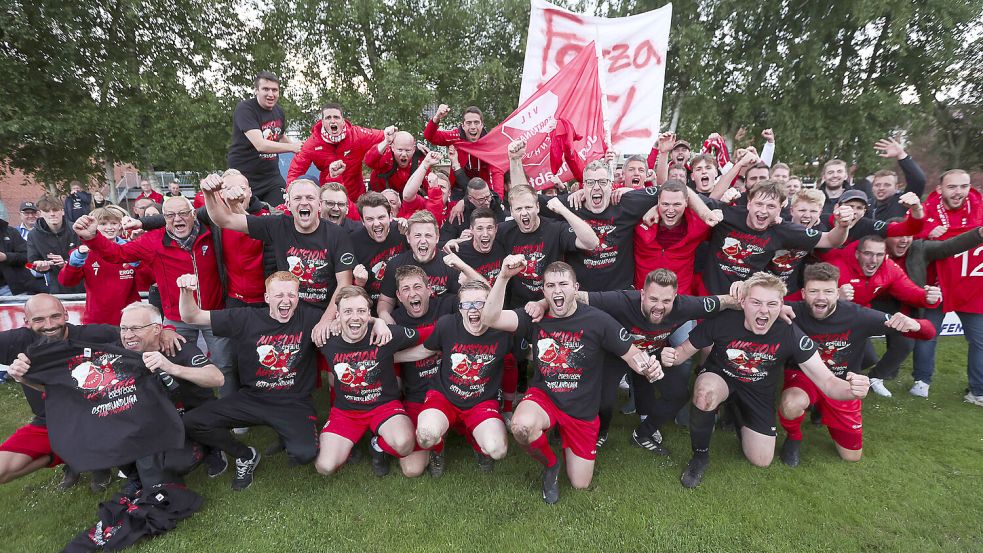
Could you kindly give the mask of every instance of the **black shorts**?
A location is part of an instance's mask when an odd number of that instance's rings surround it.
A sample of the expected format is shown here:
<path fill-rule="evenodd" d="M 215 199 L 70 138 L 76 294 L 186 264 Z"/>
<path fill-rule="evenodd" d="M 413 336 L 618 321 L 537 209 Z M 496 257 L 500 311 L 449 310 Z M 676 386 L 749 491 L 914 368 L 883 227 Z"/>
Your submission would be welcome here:
<path fill-rule="evenodd" d="M 274 207 L 285 203 L 284 195 L 286 186 L 284 178 L 278 173 L 274 174 L 252 175 L 244 174 L 248 180 L 252 194 L 260 200 L 269 204 Z"/>
<path fill-rule="evenodd" d="M 700 370 L 698 374 L 709 372 L 717 375 L 725 381 L 729 390 L 728 400 L 733 402 L 738 419 L 738 423 L 760 434 L 773 437 L 777 435 L 776 426 L 776 414 L 775 401 L 778 379 L 770 376 L 762 381 L 753 383 L 743 382 L 728 375 L 718 368 L 711 366 L 707 366 Z"/>

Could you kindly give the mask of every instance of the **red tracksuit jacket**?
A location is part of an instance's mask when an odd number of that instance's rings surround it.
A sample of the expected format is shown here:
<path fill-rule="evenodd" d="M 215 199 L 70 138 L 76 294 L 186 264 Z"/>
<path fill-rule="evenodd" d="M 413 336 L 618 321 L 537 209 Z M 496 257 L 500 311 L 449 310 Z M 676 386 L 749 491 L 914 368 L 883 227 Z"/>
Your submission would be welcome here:
<path fill-rule="evenodd" d="M 486 181 L 489 185 L 500 197 L 504 197 L 504 172 L 498 169 L 463 151 L 458 151 L 458 159 L 462 168 L 470 178 L 480 177 Z M 459 127 L 449 130 L 441 130 L 432 119 L 427 122 L 424 132 L 424 138 L 436 146 L 448 146 L 464 140 L 463 135 L 463 130 Z M 450 178 L 452 187 L 465 188 L 468 183 L 455 183 L 455 178 L 452 171 Z"/>
<path fill-rule="evenodd" d="M 66 264 L 58 275 L 58 281 L 65 286 L 76 286 L 84 281 L 86 296 L 85 309 L 82 316 L 82 324 L 106 324 L 118 326 L 121 318 L 121 310 L 131 303 L 140 301 L 136 277 L 137 269 L 128 263 L 114 263 L 105 259 L 94 251 L 90 251 L 82 267 L 76 267 Z"/>
<path fill-rule="evenodd" d="M 832 250 L 823 256 L 823 260 L 832 264 L 840 269 L 839 285 L 850 283 L 854 290 L 853 302 L 870 308 L 872 300 L 879 296 L 887 294 L 904 303 L 917 308 L 930 308 L 937 305 L 925 303 L 925 290 L 912 282 L 903 269 L 887 257 L 871 278 L 864 275 L 855 255 L 859 240 L 839 250 Z"/>
<path fill-rule="evenodd" d="M 287 177 L 287 184 L 306 173 L 312 163 L 321 171 L 320 181 L 322 185 L 330 180 L 340 180 L 345 186 L 350 200 L 354 202 L 366 191 L 362 176 L 362 164 L 366 153 L 384 138 L 383 131 L 355 126 L 346 120 L 345 138 L 336 144 L 329 143 L 323 140 L 321 133 L 322 122 L 318 121 L 312 128 L 311 135 L 305 142 L 301 150 L 292 160 Z M 340 159 L 345 162 L 346 167 L 339 179 L 330 179 L 328 169 L 330 163 Z"/>

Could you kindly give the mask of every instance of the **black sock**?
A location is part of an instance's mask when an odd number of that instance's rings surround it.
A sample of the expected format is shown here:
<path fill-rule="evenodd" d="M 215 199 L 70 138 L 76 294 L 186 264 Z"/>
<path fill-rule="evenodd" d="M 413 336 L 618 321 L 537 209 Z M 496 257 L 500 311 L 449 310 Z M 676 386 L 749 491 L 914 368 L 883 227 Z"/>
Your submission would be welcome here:
<path fill-rule="evenodd" d="M 709 449 L 715 421 L 715 411 L 704 411 L 698 408 L 694 405 L 691 405 L 689 426 L 691 441 L 694 457 L 708 458 L 709 454 Z"/>

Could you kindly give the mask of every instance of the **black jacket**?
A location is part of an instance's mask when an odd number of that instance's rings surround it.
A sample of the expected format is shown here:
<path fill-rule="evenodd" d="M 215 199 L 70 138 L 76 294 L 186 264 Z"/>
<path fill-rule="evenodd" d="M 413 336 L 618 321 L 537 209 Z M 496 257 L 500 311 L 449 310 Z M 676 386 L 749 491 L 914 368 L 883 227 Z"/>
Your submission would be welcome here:
<path fill-rule="evenodd" d="M 72 228 L 72 224 L 67 218 L 63 219 L 62 229 L 57 233 L 52 232 L 44 218 L 39 218 L 35 226 L 28 235 L 27 242 L 27 248 L 28 260 L 32 262 L 46 260 L 49 253 L 60 255 L 67 262 L 71 251 L 79 246 L 81 242 Z M 61 269 L 56 267 L 45 273 L 50 292 L 54 294 L 64 294 L 85 293 L 84 284 L 73 287 L 66 287 L 59 284 L 57 276 Z"/>
<path fill-rule="evenodd" d="M 926 175 L 910 155 L 898 162 L 905 178 L 905 188 L 881 202 L 870 196 L 871 208 L 867 210 L 865 216 L 879 220 L 886 220 L 896 217 L 904 217 L 908 209 L 898 202 L 898 197 L 907 192 L 912 192 L 922 199 L 925 190 L 926 182 Z"/>
<path fill-rule="evenodd" d="M 10 287 L 11 291 L 14 295 L 39 293 L 47 291 L 39 279 L 35 278 L 25 266 L 28 260 L 27 253 L 27 244 L 16 228 L 11 227 L 6 220 L 0 219 L 0 253 L 5 254 L 6 259 L 0 262 L 0 273 L 5 284 Z"/>

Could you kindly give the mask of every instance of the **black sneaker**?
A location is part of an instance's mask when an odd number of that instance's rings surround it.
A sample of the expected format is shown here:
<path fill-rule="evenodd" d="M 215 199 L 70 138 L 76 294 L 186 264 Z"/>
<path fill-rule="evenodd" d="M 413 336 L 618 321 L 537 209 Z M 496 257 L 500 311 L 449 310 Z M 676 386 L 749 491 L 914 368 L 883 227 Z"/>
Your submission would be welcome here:
<path fill-rule="evenodd" d="M 361 448 L 356 443 L 351 450 L 349 456 L 346 461 L 345 465 L 353 465 L 358 463 L 362 460 L 363 456 L 363 452 Z"/>
<path fill-rule="evenodd" d="M 264 451 L 264 456 L 272 456 L 285 450 L 285 446 L 283 442 L 278 439 L 277 441 L 267 447 Z"/>
<path fill-rule="evenodd" d="M 681 477 L 681 482 L 684 487 L 692 489 L 700 485 L 705 471 L 708 467 L 709 463 L 709 458 L 705 457 L 693 457 L 689 462 Z"/>
<path fill-rule="evenodd" d="M 377 446 L 378 438 L 374 436 L 370 442 L 371 461 L 373 474 L 378 477 L 384 477 L 390 472 L 390 466 L 389 455 Z"/>
<path fill-rule="evenodd" d="M 542 473 L 543 487 L 543 500 L 548 504 L 554 504 L 558 502 L 559 498 L 559 485 L 558 481 L 561 465 L 558 459 L 554 466 L 545 468 Z"/>
<path fill-rule="evenodd" d="M 661 456 L 670 456 L 670 451 L 650 436 L 641 436 L 636 429 L 632 434 L 632 444 L 636 446 L 644 449 Z"/>
<path fill-rule="evenodd" d="M 482 453 L 475 452 L 476 461 L 479 471 L 486 473 L 489 473 L 493 472 L 495 463 L 494 459 L 491 457 Z"/>
<path fill-rule="evenodd" d="M 439 478 L 443 475 L 445 467 L 445 458 L 443 452 L 439 453 L 432 451 L 430 453 L 428 469 L 431 477 L 434 478 Z"/>
<path fill-rule="evenodd" d="M 249 487 L 253 481 L 253 475 L 260 461 L 260 454 L 254 447 L 248 447 L 253 455 L 249 458 L 235 458 L 235 475 L 232 484 L 233 491 L 240 491 Z"/>
<path fill-rule="evenodd" d="M 204 458 L 204 463 L 206 467 L 208 477 L 214 478 L 224 473 L 228 467 L 228 462 L 226 454 L 221 449 L 214 449 Z"/>
<path fill-rule="evenodd" d="M 786 438 L 781 450 L 780 457 L 784 464 L 790 467 L 795 467 L 799 465 L 800 461 L 800 452 L 801 440 L 794 440 L 790 438 Z"/>
<path fill-rule="evenodd" d="M 608 439 L 608 433 L 604 432 L 606 433 L 600 434 L 599 433 L 596 443 L 596 448 L 600 449 L 606 442 Z"/>
<path fill-rule="evenodd" d="M 80 478 L 80 474 L 67 465 L 63 466 L 63 476 L 62 480 L 58 485 L 59 490 L 66 491 L 70 489 L 76 485 Z"/>
<path fill-rule="evenodd" d="M 101 493 L 107 490 L 112 479 L 112 475 L 109 469 L 102 470 L 94 471 L 91 473 L 90 490 L 94 493 Z"/>
<path fill-rule="evenodd" d="M 810 410 L 810 422 L 815 426 L 819 427 L 823 426 L 822 419 L 822 414 L 818 406 L 813 406 Z"/>

